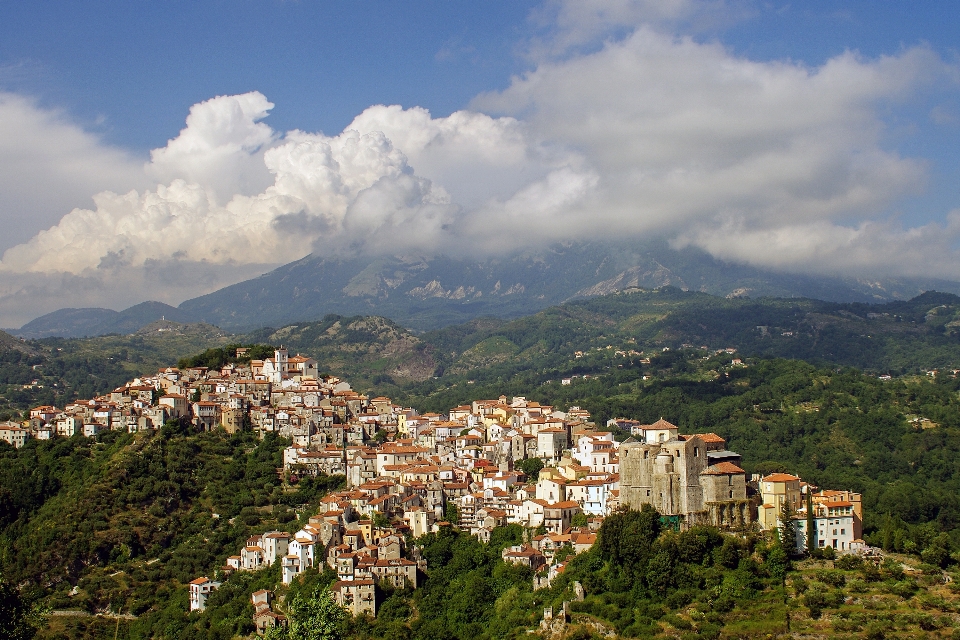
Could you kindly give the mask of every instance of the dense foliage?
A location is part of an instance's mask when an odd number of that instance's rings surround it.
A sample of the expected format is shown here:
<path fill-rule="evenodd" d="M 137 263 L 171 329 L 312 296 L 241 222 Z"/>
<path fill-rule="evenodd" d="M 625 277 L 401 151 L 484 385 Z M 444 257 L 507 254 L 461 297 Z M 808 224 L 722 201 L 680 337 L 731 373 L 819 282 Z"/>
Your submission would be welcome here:
<path fill-rule="evenodd" d="M 901 374 L 928 368 L 960 366 L 960 297 L 931 291 L 906 301 L 877 305 L 833 303 L 806 299 L 728 299 L 666 287 L 656 290 L 614 294 L 566 303 L 511 322 L 491 320 L 474 322 L 429 332 L 421 338 L 436 349 L 435 357 L 446 372 L 463 373 L 504 363 L 537 367 L 552 364 L 574 352 L 611 345 L 630 349 L 677 348 L 685 344 L 715 348 L 734 347 L 746 355 L 793 358 Z"/>
<path fill-rule="evenodd" d="M 286 441 L 270 434 L 261 441 L 252 433 L 227 434 L 220 432 L 194 434 L 172 422 L 155 434 L 104 433 L 96 439 L 80 437 L 50 441 L 31 441 L 19 451 L 0 443 L 0 558 L 8 579 L 44 593 L 54 607 L 92 611 L 109 610 L 138 616 L 139 637 L 160 637 L 170 625 L 182 630 L 165 637 L 185 637 L 192 621 L 184 608 L 186 583 L 223 565 L 227 555 L 236 554 L 249 535 L 271 529 L 294 531 L 303 524 L 298 513 L 332 489 L 342 487 L 342 477 L 308 479 L 293 487 L 284 485 L 277 473 Z M 250 626 L 248 606 L 250 579 L 249 574 L 231 579 L 236 588 L 217 595 L 226 601 L 232 592 L 237 614 L 225 616 L 224 638 Z M 275 582 L 260 578 L 263 588 L 271 588 Z"/>
<path fill-rule="evenodd" d="M 250 344 L 232 343 L 224 346 L 211 348 L 197 355 L 180 359 L 177 366 L 182 369 L 194 367 L 204 367 L 208 369 L 219 369 L 229 363 L 248 363 L 253 359 L 264 359 L 274 356 L 275 347 L 267 344 Z M 245 348 L 243 355 L 237 355 L 237 349 Z"/>
<path fill-rule="evenodd" d="M 19 418 L 25 410 L 38 405 L 63 405 L 78 398 L 86 398 L 114 389 L 130 379 L 130 372 L 123 367 L 118 358 L 110 355 L 65 354 L 58 350 L 27 352 L 20 350 L 0 347 L 0 419 Z"/>

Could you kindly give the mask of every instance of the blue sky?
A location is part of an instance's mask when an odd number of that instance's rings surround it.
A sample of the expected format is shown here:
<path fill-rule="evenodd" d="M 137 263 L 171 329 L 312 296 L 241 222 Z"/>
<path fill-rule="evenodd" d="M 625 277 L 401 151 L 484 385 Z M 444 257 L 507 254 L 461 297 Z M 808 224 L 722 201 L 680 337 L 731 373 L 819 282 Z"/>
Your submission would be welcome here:
<path fill-rule="evenodd" d="M 0 217 L 7 231 L 0 240 L 0 324 L 9 325 L 64 304 L 120 307 L 154 297 L 173 303 L 333 245 L 368 252 L 508 251 L 530 244 L 583 237 L 663 235 L 677 246 L 696 245 L 724 259 L 789 271 L 877 275 L 932 275 L 960 280 L 960 170 L 959 3 L 552 0 L 544 2 L 337 2 L 226 0 L 206 2 L 7 2 L 0 4 Z M 193 239 L 214 229 L 241 251 L 228 255 L 197 246 Z"/>
<path fill-rule="evenodd" d="M 178 133 L 188 106 L 217 95 L 259 90 L 277 104 L 269 119 L 276 130 L 299 129 L 337 133 L 366 107 L 377 103 L 424 107 L 440 117 L 467 106 L 478 93 L 507 87 L 510 77 L 533 66 L 524 54 L 530 39 L 549 32 L 551 26 L 537 17 L 550 9 L 535 1 L 446 2 L 227 0 L 208 2 L 4 2 L 0 11 L 0 87 L 34 96 L 44 105 L 64 108 L 86 129 L 100 133 L 109 142 L 144 154 Z M 849 49 L 870 57 L 894 53 L 905 47 L 927 42 L 947 59 L 959 55 L 960 4 L 951 2 L 846 2 L 810 0 L 800 3 L 775 2 L 740 5 L 744 18 L 687 30 L 702 39 L 717 39 L 745 57 L 762 60 L 790 59 L 817 65 Z"/>
<path fill-rule="evenodd" d="M 261 91 L 277 104 L 270 123 L 279 130 L 299 129 L 337 133 L 368 105 L 381 103 L 423 106 L 444 116 L 467 105 L 478 92 L 504 87 L 525 64 L 517 55 L 532 27 L 526 19 L 535 3 L 518 0 L 507 2 L 285 2 L 266 0 L 227 0 L 216 2 L 62 2 L 4 3 L 0 40 L 4 88 L 38 96 L 44 104 L 66 107 L 85 127 L 102 133 L 107 141 L 146 153 L 177 134 L 189 106 L 217 95 Z"/>

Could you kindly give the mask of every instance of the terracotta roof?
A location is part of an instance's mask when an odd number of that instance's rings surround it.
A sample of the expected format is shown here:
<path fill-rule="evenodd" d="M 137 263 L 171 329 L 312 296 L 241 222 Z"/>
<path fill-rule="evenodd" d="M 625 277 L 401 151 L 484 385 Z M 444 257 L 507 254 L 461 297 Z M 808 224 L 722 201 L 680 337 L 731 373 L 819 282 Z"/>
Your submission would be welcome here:
<path fill-rule="evenodd" d="M 677 429 L 677 426 L 664 420 L 665 419 L 661 418 L 653 424 L 647 425 L 643 425 L 640 427 L 644 430 Z"/>
<path fill-rule="evenodd" d="M 789 474 L 781 473 L 774 473 L 762 478 L 762 481 L 767 482 L 786 482 L 797 481 L 801 478 Z"/>
<path fill-rule="evenodd" d="M 721 462 L 719 463 L 708 467 L 702 474 L 711 475 L 734 475 L 745 474 L 744 470 L 735 464 L 728 462 Z"/>
<path fill-rule="evenodd" d="M 688 436 L 682 436 L 685 440 L 693 437 L 697 437 L 706 443 L 726 443 L 726 440 L 720 436 L 714 433 L 704 433 L 700 434 L 692 434 Z"/>

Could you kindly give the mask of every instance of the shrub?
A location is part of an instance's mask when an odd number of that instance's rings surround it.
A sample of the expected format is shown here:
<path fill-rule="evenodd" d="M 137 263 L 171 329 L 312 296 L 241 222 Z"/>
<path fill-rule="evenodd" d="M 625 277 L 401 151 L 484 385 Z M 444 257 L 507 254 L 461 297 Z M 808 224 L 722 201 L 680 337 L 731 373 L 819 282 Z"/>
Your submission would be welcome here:
<path fill-rule="evenodd" d="M 721 629 L 719 625 L 712 623 L 706 622 L 701 624 L 698 630 L 698 636 L 701 638 L 705 638 L 709 640 L 715 640 L 720 637 Z"/>
<path fill-rule="evenodd" d="M 882 574 L 883 573 L 897 581 L 901 580 L 904 576 L 903 565 L 892 558 L 886 558 L 881 565 Z"/>
<path fill-rule="evenodd" d="M 863 558 L 853 554 L 847 554 L 842 556 L 834 561 L 834 567 L 841 570 L 857 570 L 864 566 Z"/>
<path fill-rule="evenodd" d="M 879 569 L 871 563 L 864 563 L 860 570 L 863 579 L 867 582 L 878 582 L 882 579 L 882 575 Z"/>
<path fill-rule="evenodd" d="M 674 614 L 668 614 L 661 619 L 674 628 L 681 631 L 690 630 L 694 627 L 691 622 Z"/>
<path fill-rule="evenodd" d="M 853 579 L 849 584 L 849 588 L 850 592 L 855 593 L 864 593 L 868 590 L 866 582 L 860 579 Z"/>
<path fill-rule="evenodd" d="M 802 595 L 806 592 L 808 588 L 808 584 L 801 575 L 797 574 L 792 577 L 791 582 L 794 589 L 797 595 Z"/>
<path fill-rule="evenodd" d="M 846 583 L 846 579 L 844 574 L 838 571 L 822 570 L 815 571 L 815 576 L 817 580 L 825 584 L 839 588 L 844 586 Z"/>
<path fill-rule="evenodd" d="M 814 589 L 807 592 L 802 599 L 803 604 L 808 608 L 811 618 L 818 619 L 822 616 L 822 611 L 826 606 L 826 600 L 823 591 L 818 589 Z"/>

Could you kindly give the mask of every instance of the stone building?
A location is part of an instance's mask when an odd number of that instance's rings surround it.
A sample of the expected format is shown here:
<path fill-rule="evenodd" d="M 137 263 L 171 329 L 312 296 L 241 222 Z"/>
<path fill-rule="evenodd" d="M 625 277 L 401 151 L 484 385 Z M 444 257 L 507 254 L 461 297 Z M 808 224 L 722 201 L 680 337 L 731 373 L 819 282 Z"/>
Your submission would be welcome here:
<path fill-rule="evenodd" d="M 755 518 L 752 503 L 747 499 L 745 472 L 729 459 L 740 459 L 737 455 L 723 450 L 725 442 L 715 434 L 684 436 L 678 435 L 676 426 L 662 420 L 645 430 L 656 437 L 644 438 L 643 443 L 630 437 L 620 446 L 620 503 L 638 510 L 643 504 L 650 504 L 664 516 L 680 516 L 685 526 L 708 524 L 728 528 L 740 527 L 751 523 Z"/>

